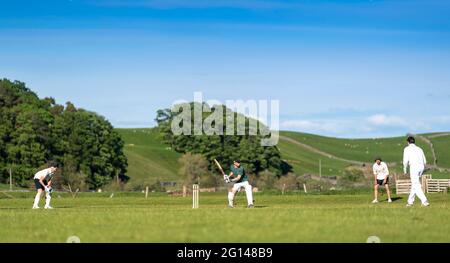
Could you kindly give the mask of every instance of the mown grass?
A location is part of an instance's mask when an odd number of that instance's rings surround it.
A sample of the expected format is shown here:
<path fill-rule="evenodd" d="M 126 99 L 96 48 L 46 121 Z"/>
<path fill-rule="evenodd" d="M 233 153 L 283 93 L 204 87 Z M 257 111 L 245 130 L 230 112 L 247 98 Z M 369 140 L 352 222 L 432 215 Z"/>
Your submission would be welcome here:
<path fill-rule="evenodd" d="M 382 242 L 450 242 L 450 225 L 447 220 L 450 216 L 449 196 L 442 194 L 430 195 L 431 207 L 423 208 L 418 204 L 412 208 L 405 207 L 405 196 L 391 204 L 384 202 L 377 205 L 370 204 L 372 197 L 369 193 L 360 195 L 255 195 L 256 209 L 245 209 L 245 195 L 238 196 L 236 209 L 226 209 L 226 193 L 200 194 L 200 209 L 195 210 L 191 209 L 191 198 L 174 197 L 158 194 L 146 199 L 140 194 L 117 194 L 111 199 L 109 193 L 82 193 L 77 199 L 72 199 L 68 195 L 56 193 L 53 204 L 55 210 L 31 210 L 32 193 L 18 193 L 13 200 L 2 196 L 0 200 L 0 242 L 65 242 L 69 236 L 78 236 L 82 242 L 228 242 L 236 243 L 245 242 L 365 242 L 369 236 L 379 236 Z"/>

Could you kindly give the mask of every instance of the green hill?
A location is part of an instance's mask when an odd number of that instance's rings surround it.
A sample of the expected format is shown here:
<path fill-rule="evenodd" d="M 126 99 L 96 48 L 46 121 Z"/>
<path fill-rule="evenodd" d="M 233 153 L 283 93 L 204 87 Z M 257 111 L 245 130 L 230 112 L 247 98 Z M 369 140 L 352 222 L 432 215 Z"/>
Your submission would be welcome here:
<path fill-rule="evenodd" d="M 378 156 L 382 157 L 384 161 L 391 163 L 398 163 L 402 162 L 403 149 L 407 145 L 404 137 L 385 138 L 363 139 L 340 139 L 309 134 L 292 132 L 283 132 L 280 134 L 284 137 L 289 137 L 314 148 L 322 150 L 332 155 L 351 160 L 362 162 L 371 162 Z M 418 140 L 416 145 L 422 147 L 427 157 L 431 160 L 432 156 L 430 147 L 422 141 Z"/>
<path fill-rule="evenodd" d="M 124 151 L 128 159 L 128 175 L 131 179 L 129 184 L 141 184 L 146 183 L 151 184 L 158 180 L 161 181 L 178 181 L 179 179 L 178 173 L 179 167 L 178 159 L 182 156 L 174 151 L 173 151 L 164 144 L 163 143 L 154 129 L 116 129 L 125 141 L 125 146 Z"/>
<path fill-rule="evenodd" d="M 331 158 L 326 157 L 320 154 L 307 150 L 303 147 L 295 144 L 287 140 L 281 139 L 279 143 L 278 147 L 281 152 L 283 159 L 287 161 L 294 169 L 295 173 L 300 175 L 307 174 L 319 174 L 319 159 L 322 166 L 322 175 L 327 176 L 337 175 L 342 173 L 345 167 L 349 165 L 349 163 Z"/>
<path fill-rule="evenodd" d="M 405 144 L 405 137 L 370 139 L 341 139 L 294 132 L 281 132 L 280 142 L 278 146 L 283 158 L 293 167 L 295 173 L 299 175 L 308 174 L 319 175 L 319 162 L 321 162 L 321 171 L 323 176 L 338 176 L 342 174 L 344 169 L 350 165 L 371 165 L 375 156 L 380 156 L 391 165 L 391 170 L 398 173 L 402 173 L 402 155 Z M 154 129 L 117 129 L 125 141 L 125 153 L 128 158 L 128 175 L 131 179 L 129 184 L 153 183 L 157 181 L 181 181 L 178 174 L 179 166 L 178 159 L 181 155 L 175 152 L 163 144 L 157 133 Z M 427 138 L 433 143 L 437 158 L 439 167 L 450 168 L 450 134 L 437 136 L 428 134 L 423 136 Z M 418 145 L 422 147 L 431 163 L 433 159 L 432 150 L 429 144 L 419 138 Z M 432 171 L 431 173 L 436 177 L 450 178 L 450 171 Z"/>
<path fill-rule="evenodd" d="M 444 134 L 427 135 L 426 137 L 432 142 L 436 153 L 437 163 L 438 166 L 446 168 L 450 168 L 450 133 L 446 133 Z"/>

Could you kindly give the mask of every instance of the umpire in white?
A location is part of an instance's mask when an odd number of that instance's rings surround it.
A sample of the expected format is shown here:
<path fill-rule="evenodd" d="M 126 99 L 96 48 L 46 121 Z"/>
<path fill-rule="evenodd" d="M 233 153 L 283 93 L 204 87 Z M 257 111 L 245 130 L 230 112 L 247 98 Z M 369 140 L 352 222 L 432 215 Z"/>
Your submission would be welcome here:
<path fill-rule="evenodd" d="M 416 195 L 421 201 L 423 206 L 428 206 L 430 205 L 422 189 L 420 179 L 424 171 L 426 163 L 426 158 L 422 149 L 415 145 L 415 137 L 408 137 L 408 146 L 404 150 L 404 156 L 403 160 L 404 170 L 405 175 L 407 174 L 409 166 L 409 172 L 411 180 L 411 192 L 409 197 L 407 206 L 412 206 L 414 203 Z"/>

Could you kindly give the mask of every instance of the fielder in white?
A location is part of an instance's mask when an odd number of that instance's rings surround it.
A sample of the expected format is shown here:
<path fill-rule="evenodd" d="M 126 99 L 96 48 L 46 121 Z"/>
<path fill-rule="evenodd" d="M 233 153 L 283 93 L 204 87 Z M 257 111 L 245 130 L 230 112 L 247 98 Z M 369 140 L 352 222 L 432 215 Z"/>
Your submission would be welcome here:
<path fill-rule="evenodd" d="M 426 158 L 422 149 L 415 145 L 415 137 L 408 137 L 408 146 L 404 150 L 404 156 L 403 160 L 404 170 L 405 175 L 407 174 L 409 166 L 409 172 L 411 180 L 411 192 L 409 197 L 407 206 L 412 206 L 414 203 L 416 195 L 421 201 L 423 206 L 428 206 L 430 205 L 423 191 L 420 180 L 425 168 L 426 162 Z"/>
<path fill-rule="evenodd" d="M 51 193 L 53 192 L 52 185 L 52 179 L 54 174 L 57 170 L 58 169 L 54 165 L 50 165 L 50 167 L 46 169 L 40 171 L 35 174 L 34 179 L 35 184 L 37 192 L 32 209 L 39 209 L 39 203 L 42 196 L 45 191 L 46 194 L 46 200 L 44 209 L 54 209 L 50 206 L 51 198 Z"/>
<path fill-rule="evenodd" d="M 377 157 L 373 166 L 373 173 L 375 178 L 374 191 L 375 200 L 371 203 L 375 204 L 379 203 L 378 198 L 378 191 L 380 186 L 384 186 L 386 190 L 388 198 L 388 203 L 392 203 L 391 195 L 389 187 L 389 170 L 387 164 L 379 157 Z"/>
<path fill-rule="evenodd" d="M 245 170 L 241 165 L 239 160 L 235 160 L 230 168 L 231 172 L 229 176 L 225 176 L 225 181 L 228 182 L 234 183 L 233 188 L 229 191 L 228 195 L 229 207 L 234 209 L 234 200 L 236 193 L 240 191 L 241 188 L 245 188 L 248 204 L 248 208 L 254 208 L 253 199 L 253 192 L 252 187 L 249 183 Z"/>

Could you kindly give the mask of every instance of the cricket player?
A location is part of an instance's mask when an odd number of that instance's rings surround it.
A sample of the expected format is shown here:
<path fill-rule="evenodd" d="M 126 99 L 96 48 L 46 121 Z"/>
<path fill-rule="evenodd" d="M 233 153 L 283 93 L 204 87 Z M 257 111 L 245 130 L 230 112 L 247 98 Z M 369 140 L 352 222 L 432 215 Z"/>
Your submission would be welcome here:
<path fill-rule="evenodd" d="M 39 209 L 40 207 L 38 206 L 42 195 L 45 191 L 46 195 L 46 200 L 44 209 L 53 209 L 50 205 L 52 189 L 52 179 L 54 174 L 57 170 L 57 167 L 55 165 L 51 164 L 49 168 L 40 171 L 35 174 L 34 179 L 35 184 L 37 192 L 32 209 Z"/>
<path fill-rule="evenodd" d="M 249 184 L 247 175 L 239 160 L 234 160 L 232 165 L 230 174 L 228 177 L 230 182 L 234 184 L 231 190 L 229 191 L 228 196 L 229 206 L 230 208 L 234 208 L 234 198 L 236 194 L 242 187 L 245 188 L 248 204 L 248 208 L 252 208 L 254 207 L 253 202 L 253 197 L 252 186 Z"/>
<path fill-rule="evenodd" d="M 426 158 L 422 149 L 415 145 L 415 137 L 408 137 L 407 141 L 408 145 L 404 150 L 404 156 L 403 160 L 404 170 L 405 175 L 407 174 L 409 165 L 409 172 L 411 180 L 411 192 L 408 201 L 407 205 L 408 207 L 413 205 L 415 200 L 416 195 L 421 201 L 423 206 L 428 206 L 430 205 L 422 189 L 420 180 L 425 168 L 426 162 Z"/>
<path fill-rule="evenodd" d="M 389 170 L 387 164 L 379 157 L 377 157 L 373 166 L 373 173 L 375 177 L 374 192 L 375 198 L 373 202 L 371 203 L 375 204 L 379 203 L 378 198 L 378 192 L 379 186 L 385 186 L 387 192 L 388 198 L 388 203 L 392 203 L 391 194 L 389 188 Z"/>

